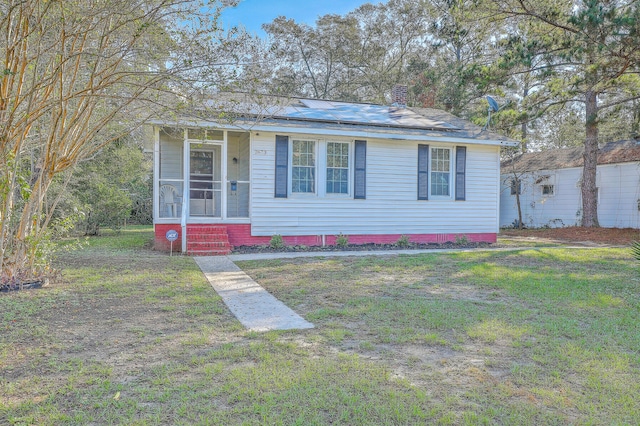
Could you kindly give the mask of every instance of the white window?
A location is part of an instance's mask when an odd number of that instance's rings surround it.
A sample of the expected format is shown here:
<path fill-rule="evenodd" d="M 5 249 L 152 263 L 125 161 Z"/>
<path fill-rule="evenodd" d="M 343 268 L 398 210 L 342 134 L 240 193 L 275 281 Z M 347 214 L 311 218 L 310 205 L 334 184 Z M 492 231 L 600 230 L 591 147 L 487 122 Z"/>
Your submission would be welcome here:
<path fill-rule="evenodd" d="M 551 196 L 555 195 L 555 190 L 554 185 L 550 184 L 541 185 L 542 195 Z"/>
<path fill-rule="evenodd" d="M 430 192 L 432 197 L 451 197 L 451 172 L 452 168 L 451 159 L 451 149 L 445 148 L 431 148 L 430 171 Z"/>
<path fill-rule="evenodd" d="M 316 193 L 316 142 L 307 140 L 293 140 L 292 143 L 291 169 L 292 170 L 291 187 L 292 193 Z"/>
<path fill-rule="evenodd" d="M 292 139 L 289 145 L 289 168 L 290 172 L 289 183 L 289 190 L 291 194 L 302 195 L 315 195 L 320 197 L 329 196 L 350 196 L 353 177 L 352 152 L 354 143 L 350 142 L 315 140 Z"/>
<path fill-rule="evenodd" d="M 350 148 L 349 143 L 337 142 L 328 142 L 326 145 L 326 194 L 349 194 L 349 189 L 350 163 L 349 152 Z"/>

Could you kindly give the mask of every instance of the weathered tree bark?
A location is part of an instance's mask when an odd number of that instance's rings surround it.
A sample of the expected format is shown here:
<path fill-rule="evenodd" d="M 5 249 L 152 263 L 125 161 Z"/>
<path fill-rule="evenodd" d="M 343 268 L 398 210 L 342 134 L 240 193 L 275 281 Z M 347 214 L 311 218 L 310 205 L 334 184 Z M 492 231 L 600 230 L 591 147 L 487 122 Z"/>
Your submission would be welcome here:
<path fill-rule="evenodd" d="M 586 129 L 583 171 L 581 187 L 582 199 L 582 227 L 599 227 L 597 207 L 597 197 L 596 178 L 597 166 L 598 144 L 598 131 L 597 118 L 598 114 L 597 93 L 593 90 L 588 90 L 585 95 Z"/>
<path fill-rule="evenodd" d="M 523 120 L 521 124 L 521 152 L 526 153 L 528 149 L 527 143 L 528 133 L 528 125 L 527 120 Z M 525 100 L 529 95 L 529 76 L 528 74 L 524 76 L 523 85 L 522 95 Z M 518 209 L 520 206 L 518 203 Z M 519 199 L 518 202 L 519 204 Z"/>
<path fill-rule="evenodd" d="M 517 206 L 518 216 L 518 229 L 523 229 L 522 211 L 521 206 L 521 199 L 520 197 L 521 193 L 520 189 L 521 183 L 519 179 L 516 179 L 516 195 L 515 193 Z"/>

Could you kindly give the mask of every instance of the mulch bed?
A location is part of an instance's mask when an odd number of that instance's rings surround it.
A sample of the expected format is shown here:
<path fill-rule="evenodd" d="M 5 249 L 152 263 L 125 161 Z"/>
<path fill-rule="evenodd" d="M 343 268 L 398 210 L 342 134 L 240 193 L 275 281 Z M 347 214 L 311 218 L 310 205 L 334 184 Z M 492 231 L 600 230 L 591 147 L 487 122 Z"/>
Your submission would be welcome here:
<path fill-rule="evenodd" d="M 529 229 L 520 230 L 514 229 L 502 229 L 499 236 L 512 236 L 550 239 L 562 241 L 579 242 L 590 242 L 599 244 L 622 245 L 629 245 L 635 241 L 640 241 L 640 229 L 630 228 L 594 228 L 572 227 L 564 227 L 560 228 L 551 228 Z"/>
<path fill-rule="evenodd" d="M 234 247 L 233 254 L 275 253 L 290 252 L 324 252 L 347 251 L 373 251 L 396 250 L 447 249 L 481 248 L 492 247 L 496 247 L 496 244 L 484 243 L 475 243 L 471 242 L 462 244 L 451 242 L 439 244 L 437 243 L 411 243 L 406 246 L 400 246 L 396 244 L 372 244 L 374 243 L 342 246 L 332 245 L 324 246 L 307 246 L 297 245 L 285 246 L 281 248 L 273 248 L 269 246 L 242 246 Z"/>
<path fill-rule="evenodd" d="M 31 281 L 33 282 L 16 283 L 12 283 L 0 284 L 0 292 L 4 292 L 24 290 L 42 288 L 44 282 L 40 281 Z"/>

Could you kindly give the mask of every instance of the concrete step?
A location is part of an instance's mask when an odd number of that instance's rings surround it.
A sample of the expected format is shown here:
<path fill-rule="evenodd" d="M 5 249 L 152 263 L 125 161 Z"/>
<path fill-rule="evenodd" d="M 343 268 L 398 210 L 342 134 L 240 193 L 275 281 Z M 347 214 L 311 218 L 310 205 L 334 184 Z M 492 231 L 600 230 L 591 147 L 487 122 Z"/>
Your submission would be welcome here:
<path fill-rule="evenodd" d="M 231 248 L 226 248 L 228 249 L 223 249 L 193 250 L 189 250 L 188 255 L 195 256 L 223 256 L 227 255 L 231 253 Z"/>

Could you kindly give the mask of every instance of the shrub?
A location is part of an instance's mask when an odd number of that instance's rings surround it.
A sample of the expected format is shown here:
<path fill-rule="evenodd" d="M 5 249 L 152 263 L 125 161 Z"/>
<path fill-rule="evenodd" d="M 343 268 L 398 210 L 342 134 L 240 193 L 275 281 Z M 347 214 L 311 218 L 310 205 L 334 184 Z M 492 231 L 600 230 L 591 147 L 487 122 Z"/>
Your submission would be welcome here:
<path fill-rule="evenodd" d="M 285 247 L 285 244 L 282 236 L 278 234 L 276 234 L 272 236 L 270 241 L 269 246 L 274 249 L 281 249 Z"/>
<path fill-rule="evenodd" d="M 340 247 L 346 247 L 349 243 L 348 236 L 341 233 L 340 234 L 336 236 L 336 245 Z"/>
<path fill-rule="evenodd" d="M 465 235 L 456 235 L 455 238 L 455 243 L 459 245 L 465 245 L 469 243 L 470 242 L 469 238 Z"/>
<path fill-rule="evenodd" d="M 400 247 L 408 247 L 410 243 L 409 238 L 407 235 L 403 235 L 397 240 L 396 245 Z"/>

